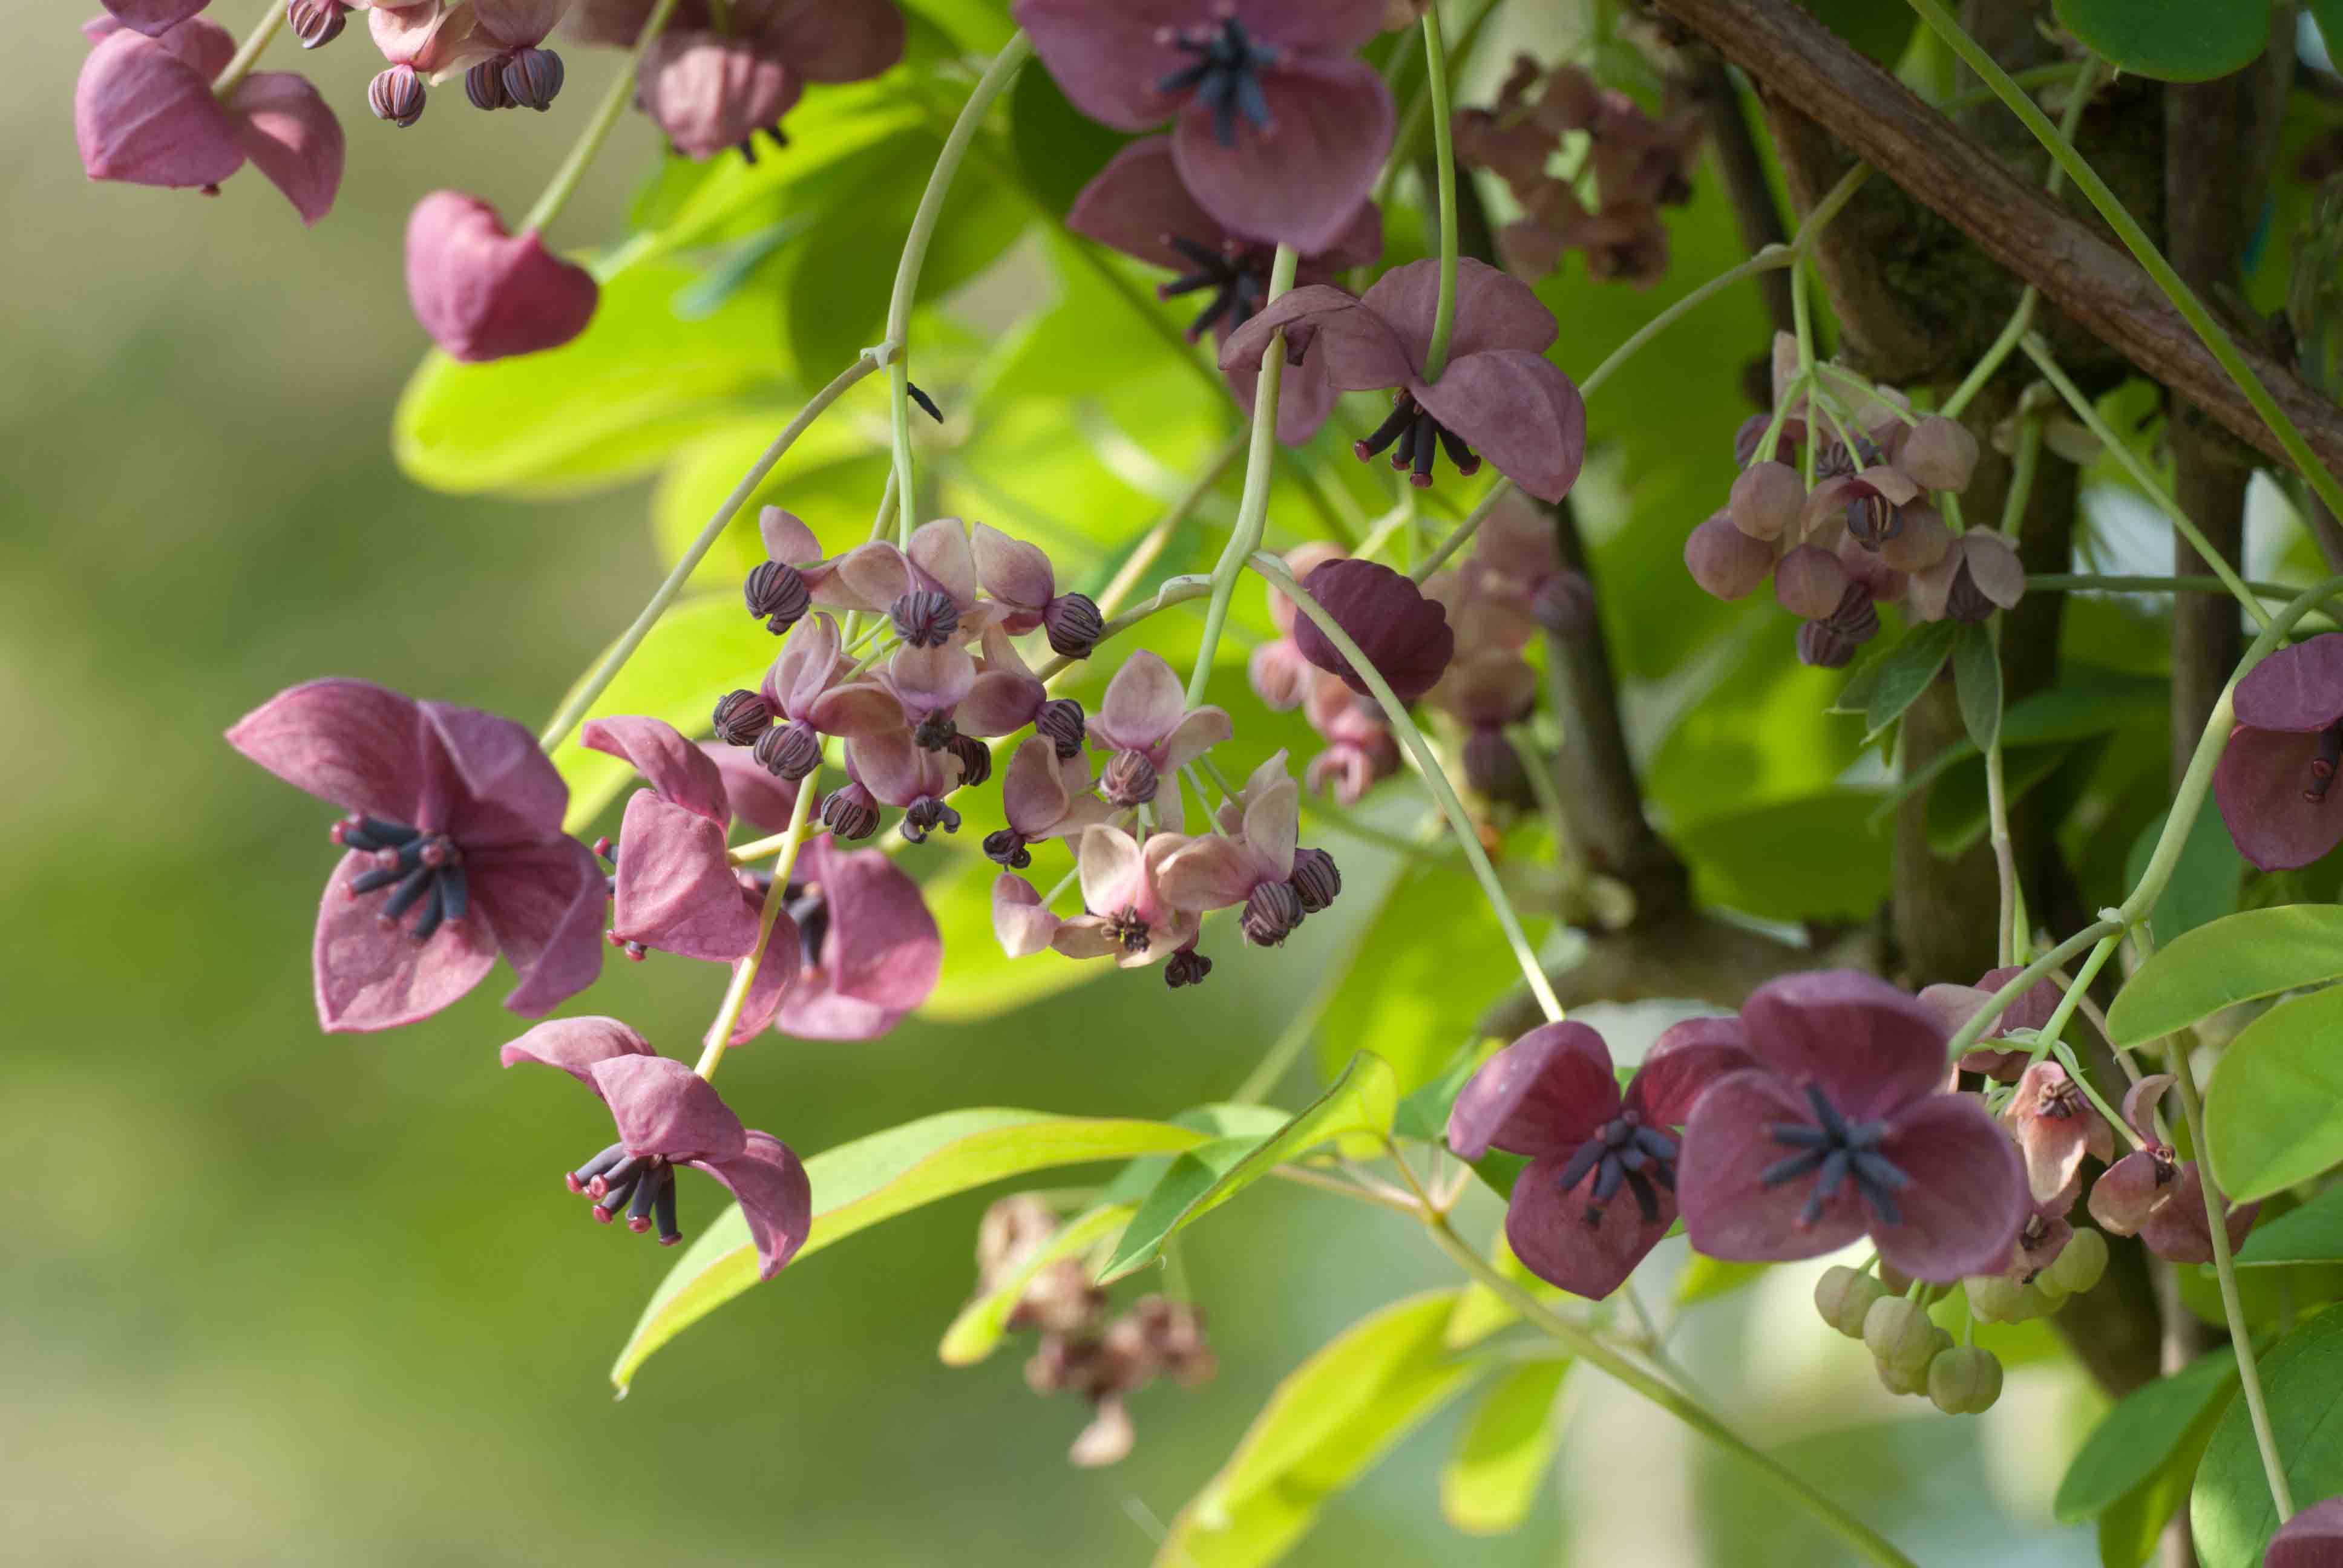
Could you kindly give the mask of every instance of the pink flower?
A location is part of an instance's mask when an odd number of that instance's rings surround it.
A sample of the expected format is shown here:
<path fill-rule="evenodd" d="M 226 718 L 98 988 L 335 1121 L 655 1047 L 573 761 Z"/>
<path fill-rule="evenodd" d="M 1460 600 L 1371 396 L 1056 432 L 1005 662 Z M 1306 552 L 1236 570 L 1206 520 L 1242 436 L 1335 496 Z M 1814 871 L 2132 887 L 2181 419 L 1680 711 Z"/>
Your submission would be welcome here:
<path fill-rule="evenodd" d="M 879 850 L 847 851 L 819 839 L 802 851 L 794 879 L 784 892 L 799 932 L 801 967 L 777 1015 L 775 1028 L 784 1035 L 812 1039 L 866 1040 L 880 1037 L 931 994 L 940 974 L 942 947 L 940 932 L 917 883 Z"/>
<path fill-rule="evenodd" d="M 1152 833 L 1143 847 L 1127 832 L 1112 825 L 1093 825 L 1083 830 L 1077 861 L 1086 914 L 1061 922 L 1051 940 L 1057 951 L 1074 959 L 1112 956 L 1121 968 L 1140 967 L 1161 960 L 1194 940 L 1201 924 L 1194 913 L 1176 909 L 1163 894 L 1159 881 L 1164 861 L 1189 840 L 1176 833 Z"/>
<path fill-rule="evenodd" d="M 1242 905 L 1242 930 L 1246 940 L 1257 946 L 1278 946 L 1301 922 L 1306 913 L 1300 891 L 1293 885 L 1298 828 L 1299 789 L 1288 772 L 1286 753 L 1281 750 L 1262 764 L 1249 779 L 1238 804 L 1224 810 L 1223 830 L 1189 839 L 1163 860 L 1157 877 L 1161 894 L 1173 907 L 1194 913 Z"/>
<path fill-rule="evenodd" d="M 2087 1101 L 2080 1089 L 2058 1062 L 2042 1061 L 2026 1069 L 2001 1116 L 2024 1153 L 2030 1190 L 2037 1201 L 2047 1202 L 2076 1181 L 2086 1152 L 2105 1164 L 2114 1161 L 2113 1131 Z"/>
<path fill-rule="evenodd" d="M 733 815 L 719 765 L 672 727 L 652 719 L 622 717 L 588 721 L 579 732 L 582 745 L 631 761 L 650 786 L 628 800 L 619 837 L 611 928 L 616 940 L 697 960 L 729 963 L 755 950 L 763 900 L 746 893 L 727 858 L 727 832 Z M 775 944 L 795 940 L 792 933 L 776 933 Z"/>
<path fill-rule="evenodd" d="M 1010 612 L 1001 623 L 1007 632 L 1019 635 L 1041 627 L 1054 652 L 1070 658 L 1085 658 L 1104 629 L 1098 605 L 1085 594 L 1057 592 L 1053 566 L 1046 553 L 1034 545 L 1015 539 L 980 522 L 971 530 L 970 544 L 977 574 L 987 592 Z"/>
<path fill-rule="evenodd" d="M 210 0 L 101 0 L 110 15 L 124 27 L 152 37 L 159 37 L 206 9 Z"/>
<path fill-rule="evenodd" d="M 406 236 L 406 276 L 411 305 L 419 322 L 445 352 L 463 362 L 483 362 L 558 347 L 580 335 L 593 317 L 599 289 L 589 273 L 548 253 L 536 231 L 512 236 L 489 205 L 459 192 L 443 190 L 426 196 L 414 209 Z"/>
<path fill-rule="evenodd" d="M 1097 743 L 1116 749 L 1143 752 L 1158 774 L 1173 773 L 1233 733 L 1225 710 L 1208 705 L 1188 709 L 1183 685 L 1161 657 L 1144 650 L 1128 658 L 1109 684 L 1098 711 L 1089 721 L 1089 733 Z"/>
<path fill-rule="evenodd" d="M 779 122 L 801 95 L 802 85 L 779 56 L 754 39 L 700 31 L 669 31 L 652 43 L 639 70 L 636 105 L 658 125 L 678 152 L 699 161 L 736 146 L 748 154 L 753 132 L 766 129 L 779 140 Z"/>
<path fill-rule="evenodd" d="M 982 846 L 987 857 L 1006 869 L 1021 870 L 1031 863 L 1027 846 L 1047 839 L 1079 837 L 1088 827 L 1105 820 L 1108 809 L 1093 792 L 1088 759 L 1079 749 L 1072 757 L 1061 758 L 1049 737 L 1036 735 L 1021 744 L 1005 772 L 1001 794 L 1008 827 L 986 837 Z"/>
<path fill-rule="evenodd" d="M 2216 769 L 2214 786 L 2219 811 L 2240 854 L 2265 870 L 2293 869 L 2317 860 L 2343 841 L 2343 798 L 2328 804 L 2336 770 L 2343 761 L 2343 634 L 2327 634 L 2279 651 L 2266 658 L 2237 684 L 2233 699 L 2237 722 Z"/>

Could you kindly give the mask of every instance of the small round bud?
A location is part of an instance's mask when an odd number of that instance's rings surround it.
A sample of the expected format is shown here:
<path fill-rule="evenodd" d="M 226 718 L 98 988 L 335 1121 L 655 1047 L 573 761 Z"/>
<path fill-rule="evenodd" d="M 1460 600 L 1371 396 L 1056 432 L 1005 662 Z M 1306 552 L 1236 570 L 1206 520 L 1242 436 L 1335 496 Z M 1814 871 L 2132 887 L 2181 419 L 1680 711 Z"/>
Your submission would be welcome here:
<path fill-rule="evenodd" d="M 1175 990 L 1201 983 L 1212 971 L 1213 960 L 1195 950 L 1192 945 L 1177 950 L 1166 962 L 1165 978 L 1167 987 Z"/>
<path fill-rule="evenodd" d="M 807 613 L 810 606 L 810 594 L 802 576 L 791 564 L 769 560 L 753 569 L 744 581 L 743 598 L 751 617 L 766 620 L 769 630 L 778 635 L 785 632 Z"/>
<path fill-rule="evenodd" d="M 1825 1322 L 1838 1332 L 1852 1339 L 1863 1340 L 1867 1315 L 1871 1306 L 1885 1295 L 1885 1287 L 1870 1274 L 1842 1265 L 1827 1268 L 1816 1282 L 1815 1296 L 1816 1309 Z"/>
<path fill-rule="evenodd" d="M 507 100 L 513 106 L 546 112 L 561 89 L 566 75 L 562 60 L 557 52 L 538 47 L 525 47 L 516 52 L 502 66 L 502 84 Z"/>
<path fill-rule="evenodd" d="M 1905 437 L 1896 465 L 1917 484 L 1929 490 L 1960 490 L 1968 483 L 1980 452 L 1976 437 L 1957 420 L 1933 415 L 1923 417 Z"/>
<path fill-rule="evenodd" d="M 1271 711 L 1286 712 L 1302 706 L 1316 671 L 1289 637 L 1262 644 L 1254 649 L 1248 660 L 1248 678 L 1255 694 Z"/>
<path fill-rule="evenodd" d="M 993 764 L 990 749 L 977 738 L 956 733 L 944 749 L 960 762 L 961 771 L 959 787 L 969 788 L 980 787 L 991 777 Z"/>
<path fill-rule="evenodd" d="M 1054 699 L 1044 703 L 1037 713 L 1032 725 L 1036 733 L 1051 739 L 1056 757 L 1061 761 L 1071 760 L 1079 754 L 1086 736 L 1086 716 L 1079 701 L 1071 699 Z"/>
<path fill-rule="evenodd" d="M 1957 568 L 1947 593 L 1945 611 L 1951 619 L 1966 624 L 1981 624 L 1991 617 L 1996 607 L 1976 582 L 1968 562 L 1965 559 Z"/>
<path fill-rule="evenodd" d="M 1939 1332 L 1919 1303 L 1906 1298 L 1883 1296 L 1870 1306 L 1864 1319 L 1863 1338 L 1876 1364 L 1908 1375 L 1922 1375 L 1938 1348 L 1934 1338 Z"/>
<path fill-rule="evenodd" d="M 1304 912 L 1298 894 L 1289 882 L 1264 882 L 1256 886 L 1249 896 L 1240 923 L 1245 940 L 1261 947 L 1277 947 L 1302 920 Z"/>
<path fill-rule="evenodd" d="M 905 643 L 915 648 L 935 648 L 943 646 L 958 629 L 960 616 L 957 604 L 949 594 L 938 589 L 919 589 L 898 597 L 890 612 L 895 630 Z"/>
<path fill-rule="evenodd" d="M 713 713 L 713 730 L 718 739 L 733 746 L 752 746 L 770 729 L 774 716 L 771 708 L 760 692 L 736 689 L 719 700 Z"/>
<path fill-rule="evenodd" d="M 1847 534 L 1866 549 L 1878 550 L 1899 535 L 1904 525 L 1904 512 L 1888 497 L 1867 481 L 1860 478 L 1850 481 L 1842 512 Z"/>
<path fill-rule="evenodd" d="M 1735 528 L 1754 538 L 1771 541 L 1798 523 L 1807 495 L 1800 473 L 1780 461 L 1756 463 L 1745 468 L 1732 485 L 1727 509 Z"/>
<path fill-rule="evenodd" d="M 858 783 L 851 783 L 829 794 L 822 802 L 821 819 L 840 841 L 851 841 L 868 838 L 877 831 L 881 818 L 875 799 L 865 787 Z"/>
<path fill-rule="evenodd" d="M 377 117 L 405 129 L 418 121 L 426 106 L 427 95 L 426 83 L 411 65 L 403 64 L 391 66 L 375 76 L 369 85 L 367 98 L 370 110 Z"/>
<path fill-rule="evenodd" d="M 1069 593 L 1051 599 L 1042 612 L 1042 628 L 1052 649 L 1062 657 L 1078 659 L 1086 658 L 1103 633 L 1104 620 L 1095 602 L 1081 593 Z"/>
<path fill-rule="evenodd" d="M 936 712 L 923 717 L 912 731 L 913 740 L 920 749 L 930 751 L 943 751 L 958 733 L 953 719 L 949 713 Z"/>
<path fill-rule="evenodd" d="M 1480 727 L 1470 731 L 1463 748 L 1463 770 L 1468 786 L 1487 800 L 1521 807 L 1534 806 L 1537 801 L 1517 749 L 1500 728 Z"/>
<path fill-rule="evenodd" d="M 808 723 L 794 719 L 787 724 L 769 727 L 753 741 L 753 760 L 779 778 L 797 781 L 809 776 L 820 764 L 822 754 L 822 737 Z"/>
<path fill-rule="evenodd" d="M 333 42 L 343 32 L 350 7 L 338 0 L 288 0 L 287 14 L 288 25 L 305 50 L 314 50 Z"/>
<path fill-rule="evenodd" d="M 915 844 L 923 843 L 931 832 L 940 828 L 948 835 L 956 833 L 962 820 L 960 813 L 939 799 L 922 797 L 906 809 L 900 829 L 904 840 Z"/>
<path fill-rule="evenodd" d="M 2003 1387 L 2003 1368 L 1996 1355 L 1981 1347 L 1970 1346 L 1943 1350 L 1929 1364 L 1926 1381 L 1929 1399 L 1946 1414 L 1974 1414 L 1983 1412 L 1997 1402 Z"/>
<path fill-rule="evenodd" d="M 1831 617 L 1840 605 L 1850 585 L 1848 575 L 1835 555 L 1815 546 L 1799 546 L 1782 558 L 1775 571 L 1775 593 L 1780 607 L 1804 620 L 1821 620 Z"/>
<path fill-rule="evenodd" d="M 474 107 L 485 111 L 495 111 L 514 106 L 503 85 L 503 66 L 499 61 L 490 60 L 473 65 L 465 75 L 465 86 L 468 98 Z"/>
<path fill-rule="evenodd" d="M 1316 914 L 1330 907 L 1342 890 L 1342 880 L 1336 863 L 1331 854 L 1321 849 L 1302 846 L 1295 850 L 1291 876 L 1291 881 L 1305 914 Z"/>
<path fill-rule="evenodd" d="M 1153 799 L 1161 787 L 1157 769 L 1144 752 L 1126 749 L 1116 753 L 1101 773 L 1099 787 L 1101 799 L 1117 810 L 1133 808 Z"/>
<path fill-rule="evenodd" d="M 1553 573 L 1541 580 L 1531 595 L 1529 608 L 1533 618 L 1547 634 L 1566 641 L 1580 641 L 1594 630 L 1595 605 L 1594 588 L 1589 579 L 1580 572 L 1565 569 Z"/>
<path fill-rule="evenodd" d="M 1696 585 L 1714 598 L 1735 601 L 1754 592 L 1774 568 L 1774 551 L 1770 546 L 1740 531 L 1722 511 L 1696 527 L 1688 537 L 1684 548 L 1684 564 Z"/>
<path fill-rule="evenodd" d="M 2105 1237 L 2095 1229 L 2077 1229 L 2055 1261 L 2045 1270 L 2036 1283 L 2048 1284 L 2061 1295 L 2085 1292 L 2096 1287 L 2106 1272 L 2110 1253 Z"/>
<path fill-rule="evenodd" d="M 1964 1282 L 1969 1309 L 1980 1322 L 2016 1322 L 2038 1314 L 2039 1294 L 2029 1286 L 2003 1274 L 1973 1276 Z"/>

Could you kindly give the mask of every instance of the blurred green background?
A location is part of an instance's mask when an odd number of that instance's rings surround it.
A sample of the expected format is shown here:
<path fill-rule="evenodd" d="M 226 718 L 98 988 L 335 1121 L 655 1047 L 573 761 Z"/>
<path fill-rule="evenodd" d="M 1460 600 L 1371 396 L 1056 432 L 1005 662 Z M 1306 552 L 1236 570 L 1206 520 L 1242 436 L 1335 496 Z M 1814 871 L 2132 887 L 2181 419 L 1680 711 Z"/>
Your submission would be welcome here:
<path fill-rule="evenodd" d="M 1194 1234 L 1185 1260 L 1223 1362 L 1217 1383 L 1141 1394 L 1134 1457 L 1099 1473 L 1062 1462 L 1081 1412 L 1026 1392 L 1013 1347 L 972 1372 L 942 1368 L 934 1342 L 969 1290 L 979 1194 L 900 1218 L 749 1295 L 665 1351 L 619 1404 L 602 1373 L 669 1257 L 587 1221 L 558 1175 L 606 1135 L 598 1109 L 556 1077 L 498 1072 L 502 976 L 428 1024 L 383 1037 L 321 1037 L 308 996 L 308 930 L 330 859 L 327 810 L 234 759 L 219 730 L 282 685 L 337 672 L 534 719 L 636 608 L 659 570 L 640 487 L 556 505 L 432 497 L 398 477 L 387 448 L 390 407 L 424 344 L 405 306 L 397 245 L 407 206 L 433 185 L 458 182 L 514 211 L 528 202 L 610 67 L 576 50 L 565 113 L 479 122 L 451 91 L 405 134 L 364 115 L 370 57 L 357 30 L 312 64 L 352 142 L 341 206 L 312 233 L 250 172 L 215 200 L 84 182 L 67 106 L 82 48 L 72 6 L 11 5 L 0 22 L 25 89 L 6 96 L 5 365 L 0 382 L 0 790 L 10 803 L 0 1114 L 14 1188 L 0 1286 L 0 1554 L 22 1563 L 1133 1563 L 1217 1465 L 1282 1372 L 1361 1312 L 1453 1274 L 1406 1224 L 1269 1182 Z M 2049 1528 L 2046 1500 L 2092 1407 L 2062 1367 L 2023 1367 L 1991 1417 L 1955 1422 L 1880 1394 L 1860 1348 L 1825 1334 L 1803 1302 L 1810 1271 L 1788 1271 L 1689 1316 L 1685 1355 L 1728 1411 L 1929 1563 L 2087 1563 L 2088 1535 Z M 1212 983 L 1169 1006 L 1153 973 L 1114 978 L 983 1026 L 911 1025 L 871 1044 L 760 1042 L 727 1064 L 728 1094 L 805 1153 L 928 1112 L 977 1102 L 1151 1116 L 1229 1093 L 1292 1011 L 1312 950 L 1249 964 L 1229 945 Z M 1560 1482 L 1519 1534 L 1472 1543 L 1440 1522 L 1435 1477 L 1457 1423 L 1438 1420 L 1329 1511 L 1292 1560 L 1307 1563 L 1826 1563 L 1836 1549 L 1674 1426 L 1589 1379 L 1578 1385 Z M 713 970 L 659 960 L 613 967 L 586 1006 L 628 1016 L 656 1041 L 689 1040 L 716 999 Z M 650 139 L 629 124 L 564 235 L 607 232 Z M 686 1226 L 716 1211 L 715 1189 L 687 1182 Z"/>

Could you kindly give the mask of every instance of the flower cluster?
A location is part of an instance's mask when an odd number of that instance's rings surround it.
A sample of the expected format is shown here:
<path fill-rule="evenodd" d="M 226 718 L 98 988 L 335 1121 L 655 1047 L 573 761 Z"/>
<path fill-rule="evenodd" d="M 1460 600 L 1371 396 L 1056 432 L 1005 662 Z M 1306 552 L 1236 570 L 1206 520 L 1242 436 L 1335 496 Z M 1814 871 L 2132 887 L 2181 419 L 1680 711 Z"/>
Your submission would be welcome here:
<path fill-rule="evenodd" d="M 1744 598 L 1772 577 L 1777 603 L 1800 619 L 1798 655 L 1807 665 L 1843 668 L 1878 630 L 1877 604 L 1897 603 L 1911 619 L 1978 621 L 2019 601 L 2024 570 L 2011 547 L 1988 527 L 1954 533 L 1930 496 L 1965 488 L 1979 455 L 1976 438 L 1958 422 L 1937 415 L 1914 417 L 1901 393 L 1867 387 L 1834 366 L 1793 396 L 1798 361 L 1797 342 L 1785 333 L 1775 341 L 1775 413 L 1745 421 L 1735 454 L 1742 467 L 1726 505 L 1691 532 L 1684 548 L 1685 565 L 1697 586 L 1720 599 Z M 1854 407 L 1831 389 L 1832 380 L 1861 391 Z"/>

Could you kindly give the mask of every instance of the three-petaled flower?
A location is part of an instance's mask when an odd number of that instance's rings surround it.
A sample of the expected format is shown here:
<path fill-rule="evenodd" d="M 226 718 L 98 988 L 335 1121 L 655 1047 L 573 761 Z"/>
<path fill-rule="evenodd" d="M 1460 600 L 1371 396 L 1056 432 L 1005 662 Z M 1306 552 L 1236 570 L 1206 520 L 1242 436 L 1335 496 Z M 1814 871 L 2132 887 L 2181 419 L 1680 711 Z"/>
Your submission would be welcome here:
<path fill-rule="evenodd" d="M 2308 865 L 2343 842 L 2343 799 L 2328 800 L 2338 766 L 2343 766 L 2343 634 L 2327 634 L 2270 655 L 2237 682 L 2232 698 L 2237 723 L 2217 766 L 2213 787 L 2221 815 L 2238 850 L 2248 861 L 2268 871 Z"/>

